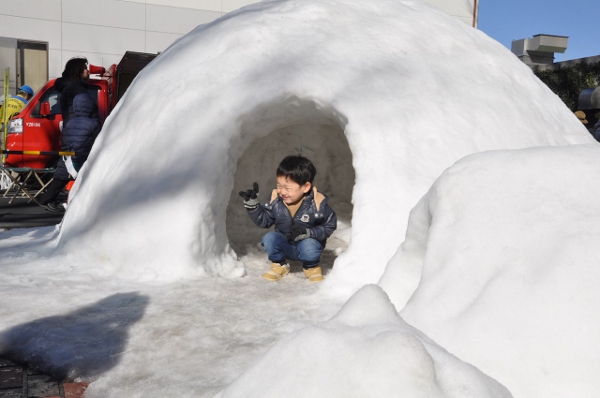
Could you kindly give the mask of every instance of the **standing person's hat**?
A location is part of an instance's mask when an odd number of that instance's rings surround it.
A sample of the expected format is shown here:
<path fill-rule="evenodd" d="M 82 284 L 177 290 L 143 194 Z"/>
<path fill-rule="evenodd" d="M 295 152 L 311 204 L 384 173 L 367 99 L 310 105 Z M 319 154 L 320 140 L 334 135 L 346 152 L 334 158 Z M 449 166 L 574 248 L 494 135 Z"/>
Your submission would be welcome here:
<path fill-rule="evenodd" d="M 34 91 L 33 90 L 30 86 L 26 85 L 24 85 L 19 88 L 19 92 L 24 92 L 32 96 L 34 95 Z"/>
<path fill-rule="evenodd" d="M 577 116 L 581 123 L 586 124 L 588 124 L 588 122 L 586 119 L 586 115 L 583 111 L 579 110 L 575 112 L 576 117 Z"/>

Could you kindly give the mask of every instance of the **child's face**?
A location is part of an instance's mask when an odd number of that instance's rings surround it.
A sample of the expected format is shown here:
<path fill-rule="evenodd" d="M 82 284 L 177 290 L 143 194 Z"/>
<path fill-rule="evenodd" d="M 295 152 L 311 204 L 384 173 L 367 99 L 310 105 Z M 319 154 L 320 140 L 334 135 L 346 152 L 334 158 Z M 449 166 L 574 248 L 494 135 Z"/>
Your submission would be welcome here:
<path fill-rule="evenodd" d="M 277 176 L 277 184 L 276 188 L 279 195 L 283 200 L 287 204 L 294 204 L 301 200 L 306 193 L 311 189 L 311 185 L 309 181 L 302 186 L 284 176 Z"/>

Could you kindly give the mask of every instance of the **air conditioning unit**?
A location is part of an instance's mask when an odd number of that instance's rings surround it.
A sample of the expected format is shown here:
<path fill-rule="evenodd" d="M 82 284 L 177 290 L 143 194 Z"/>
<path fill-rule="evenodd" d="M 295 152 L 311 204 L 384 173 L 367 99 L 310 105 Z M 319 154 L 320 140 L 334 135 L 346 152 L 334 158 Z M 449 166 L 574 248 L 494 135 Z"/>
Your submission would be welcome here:
<path fill-rule="evenodd" d="M 529 38 L 512 41 L 511 51 L 520 59 L 525 63 L 529 65 L 540 64 L 550 64 L 554 63 L 554 53 L 563 53 L 566 51 L 568 44 L 568 36 L 560 36 L 543 34 L 539 34 Z"/>

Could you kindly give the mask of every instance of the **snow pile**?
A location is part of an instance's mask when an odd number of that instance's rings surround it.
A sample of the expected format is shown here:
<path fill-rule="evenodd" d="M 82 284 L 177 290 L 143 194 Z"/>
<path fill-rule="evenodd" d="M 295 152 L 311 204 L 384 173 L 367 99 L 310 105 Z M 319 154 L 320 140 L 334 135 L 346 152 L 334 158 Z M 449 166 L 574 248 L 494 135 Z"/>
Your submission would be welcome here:
<path fill-rule="evenodd" d="M 467 396 L 482 398 L 493 397 L 513 397 L 506 388 L 478 370 L 454 357 L 424 335 L 407 324 L 400 318 L 384 292 L 375 285 L 367 285 L 357 292 L 332 319 L 316 326 L 306 328 L 279 341 L 245 373 L 214 398 L 229 398 L 255 396 L 266 397 L 371 397 L 375 398 L 396 396 L 461 398 Z"/>
<path fill-rule="evenodd" d="M 237 192 L 258 180 L 266 196 L 277 163 L 284 155 L 300 151 L 316 161 L 324 193 L 336 197 L 336 206 L 349 211 L 345 221 L 352 224 L 351 246 L 337 261 L 328 283 L 351 292 L 366 283 L 376 282 L 402 240 L 410 210 L 443 170 L 465 155 L 484 150 L 593 142 L 591 137 L 569 110 L 510 51 L 480 32 L 420 1 L 377 0 L 361 2 L 353 0 L 276 0 L 245 7 L 190 32 L 164 51 L 138 76 L 108 120 L 81 175 L 76 194 L 62 224 L 59 246 L 75 267 L 100 261 L 103 273 L 156 282 L 203 275 L 240 276 L 245 269 L 237 259 L 248 245 L 256 245 L 258 233 L 234 233 L 242 209 Z M 277 151 L 250 149 L 262 137 Z"/>
<path fill-rule="evenodd" d="M 448 350 L 502 383 L 517 397 L 596 397 L 600 389 L 597 335 L 600 325 L 598 310 L 600 303 L 600 248 L 600 209 L 597 204 L 600 196 L 600 147 L 596 144 L 556 148 L 538 148 L 515 151 L 495 151 L 467 157 L 448 169 L 436 182 L 412 212 L 405 242 L 389 265 L 379 284 L 386 290 L 406 321 L 422 331 Z"/>

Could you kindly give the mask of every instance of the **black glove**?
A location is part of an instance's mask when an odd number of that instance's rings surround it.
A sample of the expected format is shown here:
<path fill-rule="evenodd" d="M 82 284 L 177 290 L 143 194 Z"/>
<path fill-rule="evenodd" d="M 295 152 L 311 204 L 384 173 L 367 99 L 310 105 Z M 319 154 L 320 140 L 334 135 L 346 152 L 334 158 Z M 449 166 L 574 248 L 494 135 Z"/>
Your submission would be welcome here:
<path fill-rule="evenodd" d="M 247 210 L 253 210 L 257 208 L 259 204 L 258 196 L 259 188 L 258 184 L 255 181 L 253 184 L 253 189 L 249 189 L 246 191 L 240 191 L 239 194 L 243 199 L 243 203 Z"/>
<path fill-rule="evenodd" d="M 285 235 L 289 242 L 298 242 L 305 239 L 310 238 L 310 230 L 307 229 L 294 224 L 293 224 L 290 229 L 289 233 Z"/>

